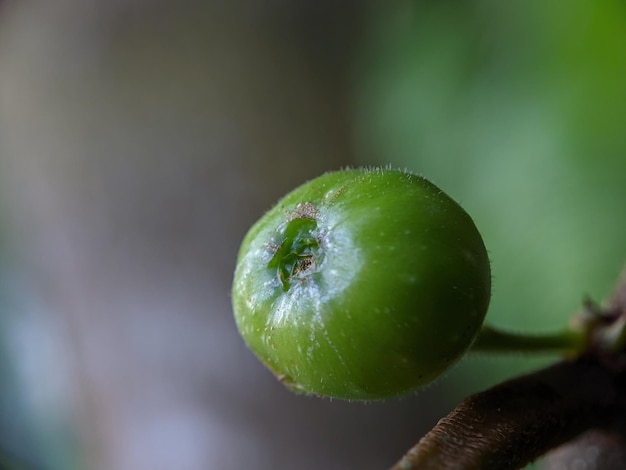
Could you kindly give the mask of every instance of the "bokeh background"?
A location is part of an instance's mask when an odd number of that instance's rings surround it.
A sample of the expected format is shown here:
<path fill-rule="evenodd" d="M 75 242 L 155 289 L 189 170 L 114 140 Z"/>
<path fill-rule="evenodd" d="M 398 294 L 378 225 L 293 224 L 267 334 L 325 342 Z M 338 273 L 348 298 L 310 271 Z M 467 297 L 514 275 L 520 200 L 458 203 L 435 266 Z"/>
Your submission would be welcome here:
<path fill-rule="evenodd" d="M 492 260 L 495 287 L 488 322 L 502 328 L 535 332 L 563 327 L 586 295 L 599 301 L 607 296 L 626 258 L 626 4 L 616 0 L 526 1 L 302 1 L 0 0 L 0 445 L 4 467 L 47 470 L 378 469 L 387 468 L 465 395 L 510 376 L 555 361 L 556 357 L 467 358 L 443 379 L 413 396 L 386 403 L 349 403 L 296 396 L 283 389 L 243 345 L 232 319 L 229 292 L 238 246 L 247 228 L 287 190 L 323 172 L 349 165 L 389 164 L 410 169 L 431 179 L 467 208 L 483 234 Z"/>

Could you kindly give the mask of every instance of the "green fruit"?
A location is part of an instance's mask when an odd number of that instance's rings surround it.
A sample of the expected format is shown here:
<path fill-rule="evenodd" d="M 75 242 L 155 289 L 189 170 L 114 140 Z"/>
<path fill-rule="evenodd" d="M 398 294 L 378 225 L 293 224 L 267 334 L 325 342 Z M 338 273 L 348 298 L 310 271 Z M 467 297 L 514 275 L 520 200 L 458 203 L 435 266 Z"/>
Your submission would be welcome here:
<path fill-rule="evenodd" d="M 382 399 L 407 393 L 429 382 L 444 372 L 467 351 L 481 327 L 490 300 L 490 265 L 482 239 L 471 218 L 459 205 L 426 179 L 407 172 L 389 169 L 350 169 L 325 174 L 292 191 L 254 225 L 243 240 L 234 279 L 232 299 L 237 325 L 248 346 L 287 386 L 296 391 L 347 399 Z"/>

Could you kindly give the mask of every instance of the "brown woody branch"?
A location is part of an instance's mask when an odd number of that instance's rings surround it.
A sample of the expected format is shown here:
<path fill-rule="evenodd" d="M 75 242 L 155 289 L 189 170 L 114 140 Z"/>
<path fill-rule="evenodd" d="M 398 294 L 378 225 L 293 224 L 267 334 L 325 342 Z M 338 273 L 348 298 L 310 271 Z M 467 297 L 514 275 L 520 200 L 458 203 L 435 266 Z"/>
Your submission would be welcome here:
<path fill-rule="evenodd" d="M 505 382 L 481 393 L 469 397 L 451 413 L 440 421 L 393 469 L 398 470 L 418 469 L 499 470 L 520 468 L 552 449 L 593 428 L 612 429 L 626 421 L 626 373 L 611 371 L 592 357 L 582 357 L 574 361 L 563 362 L 543 370 Z"/>

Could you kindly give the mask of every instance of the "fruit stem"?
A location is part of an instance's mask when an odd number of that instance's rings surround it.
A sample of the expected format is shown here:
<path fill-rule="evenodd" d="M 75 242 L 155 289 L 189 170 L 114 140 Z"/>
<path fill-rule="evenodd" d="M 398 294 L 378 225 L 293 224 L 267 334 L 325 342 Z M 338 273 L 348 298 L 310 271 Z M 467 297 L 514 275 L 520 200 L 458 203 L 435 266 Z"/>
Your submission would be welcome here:
<path fill-rule="evenodd" d="M 505 353 L 559 353 L 573 356 L 583 352 L 588 345 L 588 337 L 584 332 L 568 329 L 550 334 L 532 335 L 520 333 L 504 332 L 484 324 L 470 350 L 472 352 Z"/>

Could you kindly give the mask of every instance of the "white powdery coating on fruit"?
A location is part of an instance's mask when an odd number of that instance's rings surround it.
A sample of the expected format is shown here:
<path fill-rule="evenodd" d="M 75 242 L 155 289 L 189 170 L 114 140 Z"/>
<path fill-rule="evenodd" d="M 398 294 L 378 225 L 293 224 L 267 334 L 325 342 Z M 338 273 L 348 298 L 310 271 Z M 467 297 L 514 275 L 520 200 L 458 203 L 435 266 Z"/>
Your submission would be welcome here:
<path fill-rule="evenodd" d="M 333 301 L 334 298 L 345 295 L 344 292 L 353 282 L 354 277 L 359 273 L 362 267 L 362 257 L 351 236 L 353 230 L 343 228 L 344 218 L 340 212 L 329 214 L 325 211 L 320 217 L 320 224 L 324 229 L 325 234 L 320 241 L 326 255 L 320 267 L 321 277 L 318 282 L 320 286 L 317 295 L 318 307 L 317 312 L 323 312 L 323 306 Z"/>
<path fill-rule="evenodd" d="M 350 235 L 352 231 L 343 229 L 341 223 L 343 219 L 336 215 L 332 217 L 322 211 L 318 220 L 321 228 L 320 243 L 324 256 L 322 261 L 313 274 L 292 284 L 288 291 L 278 296 L 275 300 L 272 313 L 267 322 L 274 327 L 279 328 L 296 322 L 309 328 L 306 344 L 298 345 L 308 361 L 313 360 L 315 352 L 325 341 L 333 351 L 342 365 L 348 369 L 340 351 L 334 343 L 326 328 L 327 317 L 340 313 L 329 309 L 342 303 L 335 301 L 345 295 L 345 290 L 350 286 L 362 267 L 361 256 Z"/>
<path fill-rule="evenodd" d="M 273 253 L 268 250 L 267 246 L 257 244 L 255 249 L 251 249 L 243 258 L 239 264 L 237 276 L 239 284 L 238 290 L 245 293 L 246 305 L 251 312 L 257 306 L 264 303 L 274 296 L 275 289 L 279 287 L 279 283 L 275 276 L 268 276 L 265 268 L 272 258 Z M 261 281 L 261 287 L 258 286 Z"/>
<path fill-rule="evenodd" d="M 313 272 L 293 282 L 287 291 L 284 291 L 276 272 L 266 269 L 275 253 L 275 247 L 261 240 L 270 240 L 274 232 L 268 229 L 257 235 L 249 250 L 242 258 L 238 268 L 237 279 L 246 307 L 244 315 L 251 318 L 257 315 L 266 315 L 264 331 L 251 331 L 254 325 L 260 326 L 258 320 L 245 322 L 244 335 L 256 335 L 268 350 L 276 349 L 275 336 L 282 328 L 290 329 L 294 327 L 301 332 L 292 336 L 302 362 L 310 363 L 315 360 L 317 351 L 330 348 L 346 372 L 350 372 L 340 350 L 327 330 L 328 319 L 335 315 L 350 314 L 350 312 L 336 312 L 332 308 L 341 308 L 344 296 L 362 269 L 362 257 L 351 236 L 354 230 L 340 211 L 330 211 L 322 207 L 318 213 L 319 241 L 323 256 Z M 291 373 L 297 375 L 300 368 L 296 360 Z M 349 228 L 344 228 L 344 223 L 348 224 Z"/>
<path fill-rule="evenodd" d="M 342 303 L 334 302 L 336 298 L 346 295 L 345 291 L 353 283 L 353 279 L 361 269 L 361 257 L 358 249 L 354 244 L 349 231 L 342 228 L 341 220 L 335 213 L 335 217 L 324 214 L 321 218 L 321 225 L 326 228 L 326 234 L 321 240 L 323 249 L 326 255 L 320 268 L 321 278 L 312 284 L 316 289 L 310 292 L 310 300 L 313 304 L 314 315 L 311 319 L 313 333 L 311 339 L 315 338 L 315 343 L 319 348 L 319 335 L 314 332 L 321 332 L 324 339 L 335 353 L 340 362 L 347 371 L 348 367 L 340 351 L 332 341 L 325 324 L 326 316 L 341 314 L 345 312 L 334 312 L 329 309 Z M 308 351 L 308 358 L 312 360 L 312 351 Z"/>

